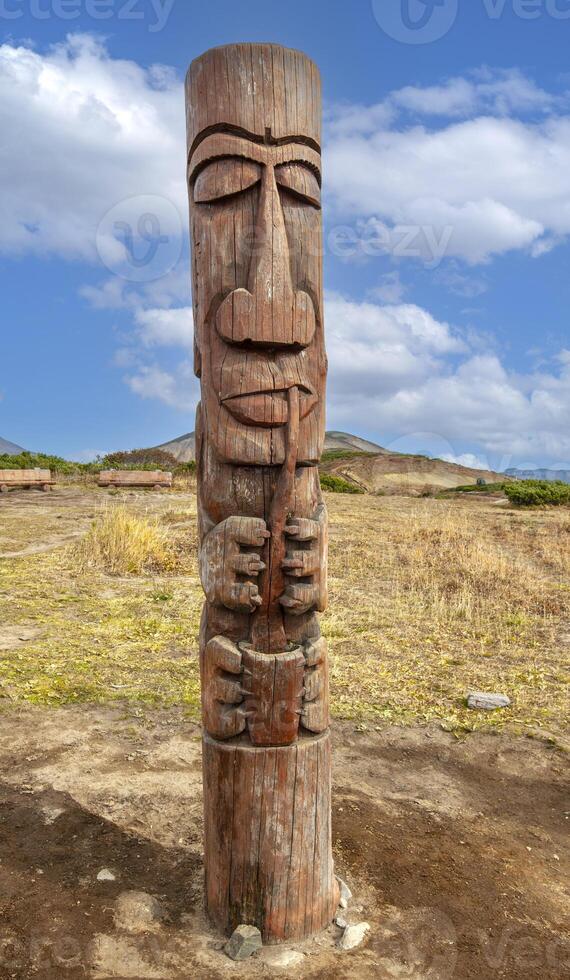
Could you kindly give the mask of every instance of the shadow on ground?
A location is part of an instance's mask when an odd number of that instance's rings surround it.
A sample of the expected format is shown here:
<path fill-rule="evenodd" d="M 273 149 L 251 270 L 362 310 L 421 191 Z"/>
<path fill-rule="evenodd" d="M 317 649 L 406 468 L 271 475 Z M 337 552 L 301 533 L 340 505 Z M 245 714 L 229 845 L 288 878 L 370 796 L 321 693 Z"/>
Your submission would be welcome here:
<path fill-rule="evenodd" d="M 200 731 L 175 710 L 137 717 L 115 709 L 72 707 L 58 710 L 36 709 L 8 710 L 0 716 L 0 758 L 3 776 L 0 792 L 0 977 L 12 980 L 84 978 L 199 978 L 297 976 L 304 978 L 412 978 L 416 980 L 474 980 L 478 978 L 561 980 L 570 968 L 570 946 L 564 945 L 566 848 L 568 805 L 564 754 L 542 743 L 503 736 L 471 736 L 463 742 L 438 729 L 388 729 L 358 734 L 350 724 L 335 726 L 334 848 L 337 867 L 353 888 L 355 917 L 371 922 L 369 937 L 361 948 L 345 954 L 336 949 L 337 928 L 296 948 L 304 955 L 299 966 L 283 971 L 256 957 L 245 964 L 232 964 L 223 956 L 221 939 L 208 928 L 201 907 Z M 134 889 L 155 895 L 166 911 L 166 919 L 153 933 L 133 933 L 117 927 L 112 913 L 119 894 Z"/>

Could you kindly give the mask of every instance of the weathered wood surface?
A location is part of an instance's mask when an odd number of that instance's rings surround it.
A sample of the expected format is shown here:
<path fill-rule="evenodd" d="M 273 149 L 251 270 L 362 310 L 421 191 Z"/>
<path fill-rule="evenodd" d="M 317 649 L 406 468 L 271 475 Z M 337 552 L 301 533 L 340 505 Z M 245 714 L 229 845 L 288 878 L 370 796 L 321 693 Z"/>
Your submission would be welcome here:
<path fill-rule="evenodd" d="M 209 859 L 206 866 L 206 906 L 214 922 L 223 932 L 231 932 L 240 922 L 259 924 L 264 942 L 295 941 L 317 933 L 328 926 L 336 909 L 338 897 L 329 850 L 331 798 L 330 777 L 330 736 L 328 732 L 317 738 L 302 738 L 291 745 L 258 749 L 246 745 L 217 741 L 206 734 L 203 744 L 204 801 L 208 817 L 205 824 L 205 846 Z"/>
<path fill-rule="evenodd" d="M 134 487 L 146 487 L 167 488 L 172 486 L 172 473 L 161 471 L 108 470 L 101 471 L 98 477 L 98 484 L 104 487 L 111 486 Z"/>
<path fill-rule="evenodd" d="M 51 489 L 55 482 L 49 469 L 35 468 L 28 469 L 6 469 L 0 470 L 0 491 L 4 492 L 11 488 L 17 488 L 38 487 L 45 490 Z"/>
<path fill-rule="evenodd" d="M 326 363 L 323 331 L 320 125 L 321 103 L 318 69 L 304 54 L 268 44 L 239 44 L 212 49 L 190 65 L 186 83 L 188 159 L 196 371 L 202 382 L 196 425 L 201 578 L 206 596 L 200 640 L 204 737 L 206 907 L 217 925 L 227 933 L 242 921 L 259 926 L 266 942 L 308 936 L 331 921 L 338 895 L 333 869 L 330 828 L 330 769 L 327 654 L 316 614 L 326 606 L 327 524 L 317 466 L 323 446 Z"/>

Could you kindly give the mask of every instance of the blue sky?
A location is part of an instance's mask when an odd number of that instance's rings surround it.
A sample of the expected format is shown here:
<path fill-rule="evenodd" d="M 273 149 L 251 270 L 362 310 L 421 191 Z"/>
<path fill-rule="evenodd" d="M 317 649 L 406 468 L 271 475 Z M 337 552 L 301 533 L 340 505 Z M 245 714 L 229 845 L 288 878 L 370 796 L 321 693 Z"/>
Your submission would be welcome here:
<path fill-rule="evenodd" d="M 568 328 L 570 229 L 570 0 L 303 0 L 209 0 L 0 0 L 2 152 L 1 281 L 4 313 L 0 359 L 0 435 L 27 447 L 83 459 L 107 450 L 155 444 L 192 429 L 198 388 L 192 373 L 182 81 L 188 62 L 213 44 L 266 39 L 302 49 L 313 57 L 322 71 L 325 106 L 325 273 L 329 376 L 328 427 L 354 431 L 395 449 L 420 451 L 499 468 L 515 465 L 570 465 L 570 333 Z M 133 228 L 132 249 L 118 228 Z"/>

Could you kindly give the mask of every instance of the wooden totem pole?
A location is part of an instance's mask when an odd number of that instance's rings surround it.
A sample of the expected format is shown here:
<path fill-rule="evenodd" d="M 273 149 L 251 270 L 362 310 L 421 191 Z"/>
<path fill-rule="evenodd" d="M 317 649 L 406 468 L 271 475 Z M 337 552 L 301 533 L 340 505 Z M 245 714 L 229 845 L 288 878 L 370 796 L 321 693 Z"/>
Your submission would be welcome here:
<path fill-rule="evenodd" d="M 236 44 L 210 50 L 191 64 L 186 81 L 188 156 L 196 372 L 201 381 L 201 400 L 196 420 L 201 581 L 206 595 L 200 638 L 203 719 L 206 903 L 211 920 L 227 934 L 240 923 L 258 925 L 266 942 L 304 938 L 329 925 L 339 899 L 331 852 L 330 751 L 327 654 L 316 615 L 326 604 L 327 525 L 317 466 L 323 446 L 326 363 L 323 332 L 321 223 L 320 82 L 316 66 L 302 53 L 269 44 Z"/>

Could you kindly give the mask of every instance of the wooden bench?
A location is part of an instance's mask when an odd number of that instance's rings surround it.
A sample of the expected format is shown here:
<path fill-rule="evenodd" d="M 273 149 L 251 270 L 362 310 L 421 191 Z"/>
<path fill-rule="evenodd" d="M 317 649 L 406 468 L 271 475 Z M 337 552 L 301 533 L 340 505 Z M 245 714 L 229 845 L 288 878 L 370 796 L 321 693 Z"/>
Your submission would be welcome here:
<path fill-rule="evenodd" d="M 98 485 L 102 487 L 151 487 L 156 490 L 172 487 L 172 473 L 161 471 L 107 470 L 100 473 L 98 479 Z"/>
<path fill-rule="evenodd" d="M 0 469 L 0 492 L 6 492 L 12 488 L 26 488 L 37 487 L 44 491 L 48 491 L 56 484 L 49 469 L 34 468 L 32 469 Z"/>

